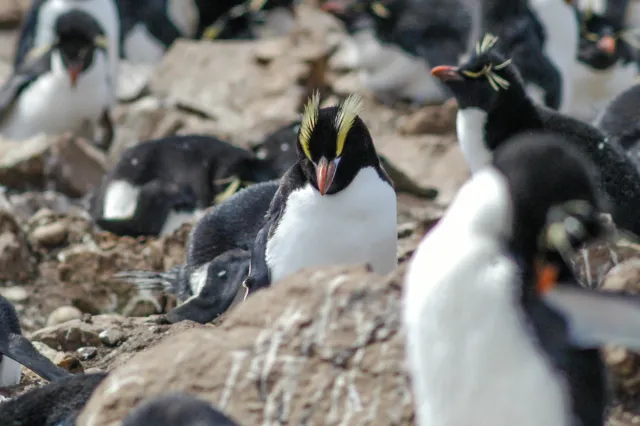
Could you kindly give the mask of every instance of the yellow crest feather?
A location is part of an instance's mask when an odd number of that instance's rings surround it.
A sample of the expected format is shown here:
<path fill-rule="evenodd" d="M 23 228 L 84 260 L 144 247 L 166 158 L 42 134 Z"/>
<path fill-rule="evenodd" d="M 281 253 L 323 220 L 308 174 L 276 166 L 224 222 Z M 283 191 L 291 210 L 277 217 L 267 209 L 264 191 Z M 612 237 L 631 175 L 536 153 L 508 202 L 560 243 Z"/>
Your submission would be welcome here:
<path fill-rule="evenodd" d="M 356 118 L 360 113 L 362 109 L 362 101 L 360 97 L 354 94 L 352 94 L 341 104 L 335 121 L 335 127 L 337 131 L 336 152 L 336 156 L 340 156 L 342 154 L 347 135 L 350 129 L 351 129 Z"/>
<path fill-rule="evenodd" d="M 482 54 L 488 52 L 497 42 L 499 38 L 492 34 L 486 33 L 483 38 L 481 42 L 476 43 L 475 51 L 477 55 Z"/>
<path fill-rule="evenodd" d="M 300 126 L 299 135 L 299 142 L 307 158 L 311 159 L 311 155 L 309 145 L 311 135 L 318 121 L 320 101 L 320 95 L 318 91 L 315 91 L 304 107 L 304 111 Z"/>
<path fill-rule="evenodd" d="M 108 39 L 104 36 L 96 36 L 94 39 L 94 45 L 99 48 L 107 49 L 108 47 Z"/>

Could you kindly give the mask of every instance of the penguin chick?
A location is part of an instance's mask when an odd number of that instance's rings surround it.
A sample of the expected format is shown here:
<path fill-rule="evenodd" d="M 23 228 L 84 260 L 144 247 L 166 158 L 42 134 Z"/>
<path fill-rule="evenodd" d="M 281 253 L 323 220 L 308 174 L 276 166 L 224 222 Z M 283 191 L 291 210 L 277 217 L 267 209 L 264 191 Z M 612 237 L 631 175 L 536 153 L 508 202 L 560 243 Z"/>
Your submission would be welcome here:
<path fill-rule="evenodd" d="M 602 234 L 604 227 L 599 221 L 599 197 L 591 163 L 562 136 L 534 132 L 515 136 L 496 150 L 493 164 L 474 174 L 458 193 L 441 220 L 422 240 L 411 261 L 405 278 L 403 321 L 406 327 L 406 344 L 419 425 L 461 426 L 470 424 L 540 426 L 603 425 L 606 402 L 604 367 L 596 349 L 605 343 L 622 344 L 637 347 L 640 343 L 640 299 L 600 293 L 580 287 L 565 260 L 567 253 Z"/>
<path fill-rule="evenodd" d="M 616 144 L 626 151 L 631 158 L 637 162 L 640 162 L 640 124 L 637 119 L 640 114 L 640 85 L 636 84 L 614 98 L 610 102 L 594 122 L 594 125 L 604 133 L 612 143 Z"/>
<path fill-rule="evenodd" d="M 21 378 L 22 364 L 46 380 L 51 381 L 62 379 L 70 375 L 67 371 L 56 366 L 47 358 L 38 352 L 32 344 L 23 336 L 16 311 L 12 304 L 0 295 L 0 387 L 15 385 L 20 383 Z"/>
<path fill-rule="evenodd" d="M 266 164 L 247 151 L 213 137 L 196 135 L 184 136 L 178 135 L 141 143 L 126 150 L 117 164 L 105 177 L 90 202 L 90 211 L 97 224 L 102 228 L 119 235 L 164 235 L 174 231 L 183 223 L 192 219 L 213 203 L 215 197 L 228 191 L 232 192 L 243 182 L 260 182 L 279 177 Z"/>
<path fill-rule="evenodd" d="M 640 173 L 634 164 L 617 145 L 610 143 L 599 130 L 583 122 L 535 104 L 526 94 L 523 83 L 515 67 L 493 48 L 497 40 L 492 35 L 486 35 L 468 60 L 457 67 L 445 66 L 433 68 L 432 73 L 447 83 L 457 99 L 458 107 L 456 129 L 462 152 L 473 173 L 477 172 L 490 163 L 494 150 L 504 143 L 508 137 L 520 132 L 542 130 L 560 133 L 572 144 L 589 157 L 597 169 L 602 181 L 602 186 L 613 204 L 611 213 L 617 225 L 636 234 L 640 232 L 640 223 L 636 213 L 640 208 Z"/>
<path fill-rule="evenodd" d="M 296 146 L 297 136 L 300 126 L 300 121 L 297 120 L 278 129 L 274 132 L 268 135 L 259 143 L 252 148 L 257 158 L 266 162 L 281 176 L 285 174 L 288 169 L 297 162 Z"/>
<path fill-rule="evenodd" d="M 107 63 L 109 68 L 108 77 L 110 84 L 109 92 L 111 96 L 109 106 L 116 104 L 116 92 L 118 77 L 120 25 L 117 7 L 114 0 L 33 0 L 26 16 L 21 30 L 16 49 L 16 54 L 14 58 L 14 72 L 19 70 L 28 62 L 28 58 L 33 54 L 55 44 L 58 37 L 56 30 L 56 23 L 61 15 L 71 11 L 79 11 L 89 14 L 103 31 L 106 38 L 105 49 L 107 53 Z M 59 101 L 57 108 L 63 103 Z"/>
<path fill-rule="evenodd" d="M 70 131 L 79 133 L 88 123 L 92 128 L 103 122 L 107 127 L 107 137 L 103 144 L 108 145 L 113 134 L 111 123 L 108 118 L 108 109 L 114 89 L 110 80 L 107 48 L 108 41 L 100 24 L 87 13 L 77 10 L 73 10 L 58 15 L 53 25 L 55 39 L 50 47 L 29 59 L 16 70 L 0 89 L 0 134 L 7 139 L 18 141 L 30 138 L 39 133 L 55 135 Z"/>
<path fill-rule="evenodd" d="M 23 426 L 28 425 L 51 426 L 72 426 L 76 424 L 76 419 L 88 401 L 93 392 L 106 376 L 106 373 L 97 373 L 95 374 L 84 374 L 72 375 L 58 381 L 30 391 L 6 402 L 0 403 L 0 416 L 3 426 Z"/>
<path fill-rule="evenodd" d="M 237 423 L 213 407 L 207 402 L 189 395 L 182 393 L 172 393 L 167 395 L 155 397 L 141 404 L 128 415 L 123 421 L 122 426 L 146 426 L 150 425 L 157 426 L 237 426 Z"/>
<path fill-rule="evenodd" d="M 346 7 L 334 0 L 323 4 L 323 9 L 333 14 L 343 21 L 351 37 L 347 42 L 354 56 L 353 65 L 359 69 L 363 85 L 385 103 L 392 103 L 399 100 L 406 100 L 421 104 L 441 103 L 450 96 L 449 90 L 429 75 L 430 66 L 440 63 L 456 64 L 467 50 L 471 29 L 471 13 L 465 1 L 437 0 L 353 0 Z"/>
<path fill-rule="evenodd" d="M 306 104 L 297 140 L 298 162 L 283 176 L 266 216 L 266 223 L 257 235 L 251 256 L 250 272 L 245 284 L 250 291 L 267 286 L 304 268 L 342 264 L 369 264 L 375 273 L 387 274 L 397 266 L 397 230 L 396 196 L 392 183 L 381 165 L 368 129 L 359 116 L 362 101 L 352 94 L 341 105 L 320 109 L 317 91 Z"/>
<path fill-rule="evenodd" d="M 191 233 L 187 247 L 186 263 L 172 268 L 169 272 L 132 271 L 119 273 L 114 277 L 136 284 L 141 291 L 154 290 L 162 290 L 178 296 L 180 305 L 168 313 L 165 319 L 172 324 L 186 319 L 204 324 L 211 321 L 226 311 L 235 302 L 241 286 L 248 273 L 250 254 L 256 235 L 263 225 L 265 215 L 278 188 L 278 180 L 253 185 L 242 190 L 208 212 L 196 225 Z"/>

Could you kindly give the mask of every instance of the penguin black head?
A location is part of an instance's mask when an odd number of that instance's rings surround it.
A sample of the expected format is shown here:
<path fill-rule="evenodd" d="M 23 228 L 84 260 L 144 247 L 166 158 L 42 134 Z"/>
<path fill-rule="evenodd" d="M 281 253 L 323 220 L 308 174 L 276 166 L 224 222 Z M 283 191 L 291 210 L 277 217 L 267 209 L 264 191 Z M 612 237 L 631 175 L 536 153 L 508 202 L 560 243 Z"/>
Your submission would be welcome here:
<path fill-rule="evenodd" d="M 588 10 L 581 14 L 581 32 L 579 54 L 578 59 L 582 62 L 596 69 L 603 70 L 612 66 L 621 58 L 629 60 L 633 55 L 633 48 L 624 40 L 627 33 L 623 27 L 622 23 L 603 15 L 595 14 Z"/>
<path fill-rule="evenodd" d="M 75 86 L 79 75 L 90 67 L 94 59 L 94 51 L 100 50 L 106 53 L 107 41 L 104 31 L 96 20 L 87 13 L 79 10 L 72 10 L 59 16 L 56 21 L 55 26 L 56 41 L 54 46 L 60 53 L 62 62 L 64 66 L 68 71 L 71 85 Z"/>
<path fill-rule="evenodd" d="M 361 101 L 359 97 L 351 94 L 341 105 L 319 109 L 320 100 L 319 93 L 315 92 L 306 105 L 299 130 L 296 144 L 297 148 L 298 162 L 307 180 L 323 195 L 336 193 L 348 186 L 360 169 L 369 166 L 377 166 L 379 162 L 369 130 L 358 115 L 361 109 Z"/>
<path fill-rule="evenodd" d="M 475 50 L 467 61 L 458 66 L 438 66 L 432 69 L 431 74 L 439 79 L 451 89 L 455 96 L 460 108 L 474 107 L 489 111 L 495 108 L 500 101 L 508 97 L 517 96 L 526 96 L 520 77 L 515 67 L 511 64 L 511 60 L 505 58 L 493 48 L 499 39 L 491 34 L 486 34 L 481 42 L 477 43 Z"/>

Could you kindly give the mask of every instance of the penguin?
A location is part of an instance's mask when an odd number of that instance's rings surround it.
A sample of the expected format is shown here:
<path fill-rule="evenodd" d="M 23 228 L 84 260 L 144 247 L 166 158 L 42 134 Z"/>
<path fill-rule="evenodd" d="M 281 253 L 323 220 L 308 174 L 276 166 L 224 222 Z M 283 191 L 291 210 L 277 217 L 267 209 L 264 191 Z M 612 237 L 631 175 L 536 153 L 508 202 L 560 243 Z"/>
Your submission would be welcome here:
<path fill-rule="evenodd" d="M 0 89 L 0 135 L 10 140 L 21 141 L 40 133 L 55 135 L 68 131 L 79 132 L 88 124 L 92 127 L 103 123 L 106 127 L 106 135 L 102 142 L 103 148 L 108 148 L 113 135 L 113 129 L 108 115 L 108 111 L 114 89 L 110 81 L 108 57 L 108 39 L 100 25 L 90 14 L 76 9 L 56 15 L 52 30 L 55 38 L 52 45 L 39 54 L 28 59 L 13 73 Z"/>
<path fill-rule="evenodd" d="M 280 177 L 285 174 L 288 169 L 296 163 L 298 159 L 296 151 L 296 147 L 297 135 L 301 124 L 299 120 L 296 120 L 279 128 L 275 131 L 268 135 L 261 141 L 251 148 L 256 157 L 268 163 Z"/>
<path fill-rule="evenodd" d="M 627 152 L 630 157 L 640 165 L 640 124 L 637 119 L 640 112 L 640 85 L 636 84 L 612 99 L 610 102 L 594 121 L 594 125 L 605 134 L 611 142 L 618 145 Z"/>
<path fill-rule="evenodd" d="M 118 80 L 120 25 L 117 7 L 114 0 L 33 0 L 30 8 L 26 15 L 17 43 L 13 66 L 15 72 L 26 62 L 31 55 L 54 44 L 58 36 L 55 31 L 55 25 L 60 15 L 75 10 L 87 13 L 98 23 L 106 38 L 105 48 L 107 52 L 107 63 L 110 69 L 109 76 L 111 98 L 110 105 L 115 105 L 117 100 L 116 91 Z"/>
<path fill-rule="evenodd" d="M 354 0 L 346 6 L 338 1 L 329 1 L 322 4 L 322 9 L 334 15 L 343 21 L 350 36 L 345 47 L 348 66 L 358 68 L 363 86 L 384 103 L 391 104 L 397 101 L 408 101 L 418 104 L 440 104 L 451 96 L 449 90 L 429 75 L 430 66 L 440 63 L 457 64 L 469 47 L 472 22 L 470 2 L 463 0 Z"/>
<path fill-rule="evenodd" d="M 639 58 L 637 52 L 637 42 L 633 41 L 632 30 L 625 28 L 623 16 L 616 12 L 601 14 L 594 13 L 590 8 L 580 14 L 582 24 L 581 31 L 580 46 L 576 68 L 574 74 L 574 84 L 576 88 L 572 102 L 570 114 L 585 120 L 593 120 L 602 110 L 611 99 L 633 85 L 638 77 L 639 67 Z"/>
<path fill-rule="evenodd" d="M 636 213 L 640 208 L 640 171 L 620 147 L 608 141 L 604 134 L 591 125 L 536 104 L 527 96 L 520 76 L 514 65 L 494 49 L 496 38 L 488 33 L 477 46 L 470 58 L 459 66 L 440 66 L 433 69 L 431 73 L 448 84 L 457 99 L 458 106 L 456 129 L 462 152 L 473 174 L 478 172 L 491 162 L 493 151 L 509 137 L 519 132 L 541 130 L 558 132 L 588 156 L 597 168 L 602 180 L 602 186 L 612 203 L 612 215 L 617 225 L 636 234 L 640 234 L 640 223 Z"/>
<path fill-rule="evenodd" d="M 602 201 L 597 188 L 597 173 L 584 155 L 561 135 L 528 131 L 514 136 L 496 149 L 492 164 L 477 172 L 460 190 L 440 221 L 423 238 L 409 264 L 403 286 L 403 321 L 406 332 L 407 357 L 416 407 L 417 425 L 463 426 L 477 424 L 500 426 L 514 425 L 603 426 L 607 399 L 605 370 L 597 348 L 606 343 L 620 344 L 634 348 L 640 347 L 640 297 L 600 292 L 582 287 L 570 269 L 567 258 L 575 249 L 605 233 L 599 214 Z"/>
<path fill-rule="evenodd" d="M 15 308 L 6 298 L 0 295 L 0 387 L 15 385 L 20 383 L 21 378 L 22 366 L 25 366 L 46 380 L 53 381 L 63 379 L 71 374 L 67 371 L 58 367 L 42 354 L 23 336 Z"/>
<path fill-rule="evenodd" d="M 205 401 L 184 393 L 172 393 L 152 398 L 144 402 L 127 415 L 123 421 L 122 426 L 146 426 L 150 425 L 161 426 L 239 426 L 236 422 L 215 408 Z"/>
<path fill-rule="evenodd" d="M 91 198 L 89 210 L 96 224 L 103 229 L 119 235 L 139 236 L 144 235 L 167 235 L 186 222 L 198 217 L 218 198 L 234 192 L 239 186 L 248 182 L 262 182 L 279 177 L 267 164 L 257 158 L 250 152 L 211 136 L 197 135 L 177 135 L 143 142 L 125 150 L 118 162 L 107 174 Z"/>
<path fill-rule="evenodd" d="M 316 91 L 305 105 L 296 145 L 298 161 L 280 180 L 279 187 L 270 205 L 264 225 L 256 237 L 252 251 L 249 275 L 244 284 L 249 293 L 267 286 L 307 267 L 366 263 L 377 274 L 387 274 L 397 267 L 397 228 L 396 194 L 392 183 L 381 164 L 368 129 L 359 115 L 362 105 L 359 97 L 350 94 L 340 105 L 320 109 L 320 96 Z"/>
<path fill-rule="evenodd" d="M 95 373 L 93 374 L 79 374 L 66 377 L 58 381 L 30 391 L 8 401 L 0 403 L 0 416 L 3 426 L 23 426 L 27 425 L 50 426 L 75 426 L 77 418 L 94 391 L 106 377 L 107 373 Z"/>
<path fill-rule="evenodd" d="M 166 272 L 138 271 L 119 272 L 114 278 L 136 284 L 141 292 L 152 290 L 160 290 L 176 295 L 180 304 L 168 313 L 160 320 L 172 323 L 189 320 L 204 324 L 213 320 L 225 312 L 236 302 L 240 300 L 238 296 L 243 283 L 247 276 L 250 262 L 250 254 L 256 236 L 264 224 L 264 218 L 280 183 L 277 180 L 252 185 L 238 192 L 206 213 L 198 222 L 191 233 L 187 245 L 187 253 L 185 263 L 177 266 Z"/>

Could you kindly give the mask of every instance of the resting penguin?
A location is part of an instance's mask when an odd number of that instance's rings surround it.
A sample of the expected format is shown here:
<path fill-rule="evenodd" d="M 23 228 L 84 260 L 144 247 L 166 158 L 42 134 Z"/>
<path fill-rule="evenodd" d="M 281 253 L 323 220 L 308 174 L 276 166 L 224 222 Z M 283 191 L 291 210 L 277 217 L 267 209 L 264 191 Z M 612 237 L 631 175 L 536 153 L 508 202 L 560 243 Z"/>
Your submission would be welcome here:
<path fill-rule="evenodd" d="M 16 50 L 14 61 L 14 70 L 19 69 L 22 64 L 26 62 L 31 52 L 37 52 L 55 43 L 56 38 L 55 29 L 55 23 L 60 15 L 73 10 L 77 10 L 87 13 L 97 22 L 106 35 L 107 43 L 105 43 L 110 71 L 109 76 L 112 88 L 111 97 L 111 105 L 115 104 L 118 75 L 120 27 L 117 8 L 114 0 L 33 0 L 22 27 Z"/>
<path fill-rule="evenodd" d="M 385 275 L 397 267 L 397 226 L 396 195 L 391 181 L 381 165 L 369 131 L 359 115 L 361 100 L 352 94 L 341 105 L 319 109 L 320 98 L 317 91 L 306 104 L 296 144 L 298 162 L 281 178 L 279 187 L 270 205 L 264 226 L 258 234 L 252 251 L 250 271 L 245 284 L 249 291 L 268 286 L 304 268 L 329 265 L 368 264 L 374 272 Z"/>
<path fill-rule="evenodd" d="M 189 238 L 185 263 L 175 267 L 167 272 L 131 271 L 118 273 L 114 277 L 136 284 L 140 290 L 163 290 L 177 296 L 180 305 L 168 312 L 164 319 L 171 323 L 188 320 L 204 324 L 211 321 L 226 311 L 236 300 L 243 282 L 248 274 L 250 254 L 256 235 L 264 223 L 264 218 L 272 199 L 278 188 L 278 180 L 253 185 L 240 191 L 212 209 L 196 224 Z"/>
<path fill-rule="evenodd" d="M 300 126 L 300 121 L 295 121 L 280 128 L 268 135 L 259 143 L 252 147 L 253 152 L 255 153 L 256 157 L 270 164 L 270 165 L 279 176 L 284 175 L 289 168 L 297 162 L 296 146 L 297 136 Z"/>
<path fill-rule="evenodd" d="M 88 126 L 92 132 L 98 124 L 104 124 L 106 132 L 102 142 L 103 148 L 107 148 L 114 134 L 108 112 L 115 89 L 111 82 L 108 51 L 108 40 L 100 23 L 89 14 L 80 10 L 70 10 L 56 15 L 52 30 L 53 44 L 28 58 L 16 69 L 0 89 L 0 134 L 5 138 L 18 141 L 27 139 L 39 133 L 55 135 L 69 131 L 79 133 Z"/>
<path fill-rule="evenodd" d="M 46 380 L 51 381 L 59 380 L 70 375 L 67 371 L 58 367 L 47 358 L 38 352 L 32 344 L 23 336 L 16 311 L 12 304 L 0 295 L 0 387 L 15 385 L 20 383 L 21 378 L 22 364 Z"/>
<path fill-rule="evenodd" d="M 189 136 L 178 135 L 140 143 L 125 151 L 116 166 L 108 172 L 91 200 L 90 212 L 97 225 L 104 229 L 119 235 L 164 235 L 173 231 L 186 221 L 191 220 L 212 204 L 217 196 L 226 196 L 227 192 L 233 193 L 241 183 L 265 181 L 279 177 L 263 161 L 256 158 L 252 153 L 210 136 L 193 135 Z"/>
<path fill-rule="evenodd" d="M 519 132 L 541 130 L 559 132 L 569 142 L 588 156 L 598 170 L 602 180 L 602 187 L 613 204 L 611 213 L 618 226 L 640 235 L 640 221 L 637 214 L 640 209 L 640 173 L 634 164 L 621 148 L 607 140 L 606 136 L 593 126 L 536 104 L 526 94 L 522 80 L 516 68 L 493 48 L 497 39 L 489 34 L 484 37 L 471 57 L 457 67 L 441 66 L 433 69 L 432 73 L 447 83 L 457 99 L 458 107 L 456 129 L 462 152 L 473 173 L 477 173 L 492 161 L 493 152 L 511 136 Z"/>
<path fill-rule="evenodd" d="M 140 405 L 129 414 L 123 421 L 122 426 L 233 426 L 238 424 L 224 414 L 213 407 L 207 402 L 189 395 L 182 393 L 172 393 L 170 394 L 161 396 L 150 399 Z"/>
<path fill-rule="evenodd" d="M 603 234 L 593 165 L 564 138 L 556 135 L 527 132 L 513 137 L 496 150 L 492 164 L 473 175 L 458 193 L 441 220 L 424 238 L 416 250 L 406 274 L 403 293 L 403 320 L 406 331 L 406 345 L 417 416 L 417 425 L 466 426 L 473 424 L 500 426 L 576 426 L 602 426 L 607 400 L 605 370 L 597 349 L 608 343 L 640 348 L 640 297 L 590 290 L 579 285 L 570 268 L 568 256 L 577 248 Z"/>

